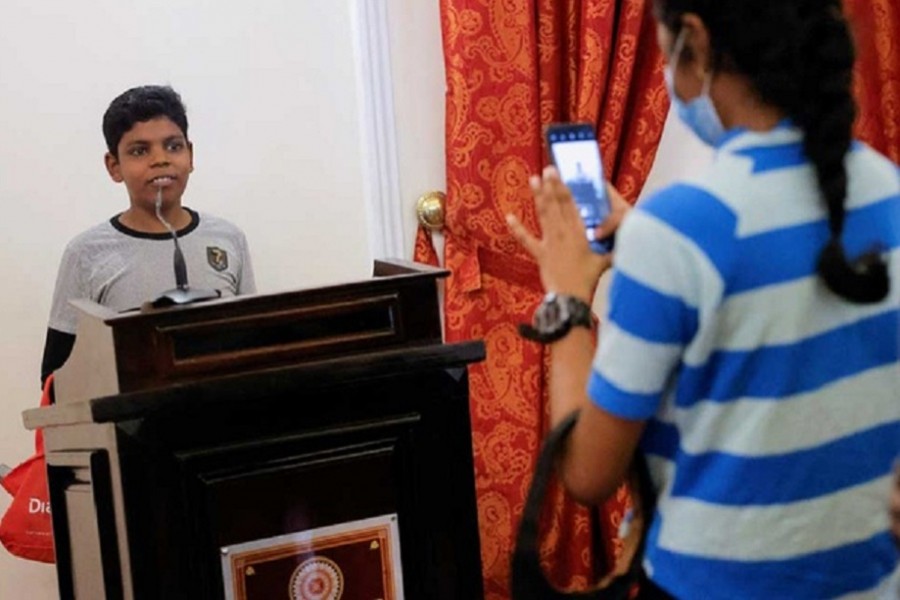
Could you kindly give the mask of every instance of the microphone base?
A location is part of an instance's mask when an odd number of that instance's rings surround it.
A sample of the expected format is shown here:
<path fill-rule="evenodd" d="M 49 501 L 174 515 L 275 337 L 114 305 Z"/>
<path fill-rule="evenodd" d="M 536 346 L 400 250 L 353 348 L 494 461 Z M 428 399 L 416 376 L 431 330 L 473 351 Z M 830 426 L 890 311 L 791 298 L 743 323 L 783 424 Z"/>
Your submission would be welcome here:
<path fill-rule="evenodd" d="M 183 288 L 176 288 L 163 293 L 149 304 L 154 308 L 160 308 L 172 306 L 189 304 L 221 298 L 221 292 L 217 290 L 194 289 L 187 287 Z"/>

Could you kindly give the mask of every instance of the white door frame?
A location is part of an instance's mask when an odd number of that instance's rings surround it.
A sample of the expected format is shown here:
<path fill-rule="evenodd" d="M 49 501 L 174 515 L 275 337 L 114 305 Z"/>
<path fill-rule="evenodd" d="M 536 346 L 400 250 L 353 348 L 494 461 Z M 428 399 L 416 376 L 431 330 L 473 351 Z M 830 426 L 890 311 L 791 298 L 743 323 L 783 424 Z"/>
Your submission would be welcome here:
<path fill-rule="evenodd" d="M 389 39 L 390 35 L 386 1 L 382 0 L 350 0 L 356 64 L 362 147 L 361 151 L 364 188 L 363 192 L 367 213 L 370 252 L 373 258 L 409 258 L 403 231 L 403 206 L 398 165 L 397 131 Z"/>

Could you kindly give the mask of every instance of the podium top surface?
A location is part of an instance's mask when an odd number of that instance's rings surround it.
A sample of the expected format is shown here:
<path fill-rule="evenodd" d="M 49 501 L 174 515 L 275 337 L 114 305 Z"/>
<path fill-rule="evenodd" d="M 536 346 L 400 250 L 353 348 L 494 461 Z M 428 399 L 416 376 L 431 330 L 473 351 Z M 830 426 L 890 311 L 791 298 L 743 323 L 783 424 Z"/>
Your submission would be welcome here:
<path fill-rule="evenodd" d="M 338 385 L 365 385 L 365 381 L 407 372 L 440 369 L 464 369 L 467 365 L 484 360 L 485 348 L 481 340 L 454 344 L 444 344 L 374 352 L 219 377 L 178 384 L 164 388 L 93 398 L 83 402 L 67 403 L 27 410 L 23 413 L 25 426 L 30 429 L 85 423 L 116 422 L 139 418 L 172 406 L 208 407 L 213 410 L 223 402 L 241 403 L 248 395 L 279 397 L 291 390 Z"/>
<path fill-rule="evenodd" d="M 154 308 L 149 302 L 139 309 L 118 313 L 89 301 L 75 301 L 78 305 L 114 328 L 144 321 L 192 320 L 213 313 L 251 315 L 272 305 L 283 306 L 302 306 L 314 303 L 319 299 L 345 298 L 350 301 L 368 297 L 380 291 L 390 291 L 400 287 L 414 286 L 423 288 L 423 294 L 437 280 L 449 276 L 449 271 L 427 265 L 396 260 L 374 262 L 373 277 L 368 279 L 271 293 L 228 297 L 195 303 Z M 431 298 L 420 298 L 426 302 Z"/>
<path fill-rule="evenodd" d="M 376 261 L 372 278 L 349 283 L 263 295 L 243 296 L 189 305 L 143 309 L 120 314 L 88 301 L 75 301 L 81 313 L 71 358 L 55 375 L 56 400 L 59 405 L 135 391 L 158 389 L 181 383 L 379 351 L 387 351 L 443 343 L 437 282 L 450 273 L 442 269 L 401 261 Z"/>

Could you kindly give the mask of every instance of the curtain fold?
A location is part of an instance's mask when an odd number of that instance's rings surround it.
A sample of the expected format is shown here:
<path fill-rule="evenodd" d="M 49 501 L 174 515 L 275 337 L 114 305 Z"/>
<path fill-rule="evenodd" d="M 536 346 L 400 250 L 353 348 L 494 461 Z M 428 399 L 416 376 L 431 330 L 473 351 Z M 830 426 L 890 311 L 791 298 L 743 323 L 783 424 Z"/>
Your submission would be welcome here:
<path fill-rule="evenodd" d="M 856 136 L 900 164 L 900 4 L 895 0 L 845 0 L 845 8 L 854 33 L 858 55 L 854 81 L 854 86 L 859 109 L 859 117 L 856 124 Z"/>
<path fill-rule="evenodd" d="M 447 201 L 445 230 L 445 265 L 451 272 L 445 295 L 446 335 L 448 342 L 483 338 L 487 347 L 487 360 L 469 370 L 479 521 L 486 599 L 508 599 L 509 562 L 515 535 L 541 440 L 549 424 L 545 381 L 549 359 L 544 347 L 520 339 L 516 325 L 529 320 L 542 295 L 537 267 L 506 230 L 505 214 L 514 213 L 533 231 L 538 230 L 527 179 L 546 163 L 541 129 L 552 121 L 588 121 L 597 124 L 607 176 L 631 199 L 636 198 L 652 164 L 668 108 L 649 0 L 441 0 L 446 72 Z M 615 533 L 628 497 L 624 490 L 598 514 L 575 505 L 557 488 L 551 493 L 545 515 L 543 556 L 550 578 L 563 588 L 589 586 L 610 563 L 616 551 Z M 427 261 L 434 260 L 426 234 L 420 231 L 415 258 Z"/>

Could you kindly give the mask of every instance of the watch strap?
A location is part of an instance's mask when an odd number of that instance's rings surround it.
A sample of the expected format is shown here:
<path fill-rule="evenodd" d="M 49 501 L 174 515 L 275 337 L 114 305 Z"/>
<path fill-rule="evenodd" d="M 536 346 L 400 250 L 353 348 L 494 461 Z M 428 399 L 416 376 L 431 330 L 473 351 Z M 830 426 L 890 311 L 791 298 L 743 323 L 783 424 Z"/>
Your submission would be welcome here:
<path fill-rule="evenodd" d="M 572 323 L 567 323 L 559 329 L 553 332 L 542 332 L 530 325 L 522 322 L 518 327 L 520 336 L 528 340 L 544 344 L 552 343 L 561 339 L 568 334 L 572 327 Z"/>
<path fill-rule="evenodd" d="M 570 319 L 572 326 L 580 326 L 589 329 L 593 327 L 592 309 L 590 305 L 577 297 L 571 296 L 565 296 L 569 304 L 571 318 Z"/>
<path fill-rule="evenodd" d="M 565 337 L 575 325 L 591 329 L 593 325 L 591 308 L 587 303 L 576 297 L 564 295 L 549 295 L 536 312 L 535 325 L 519 324 L 519 333 L 523 338 L 543 344 L 552 343 Z M 542 309 L 546 306 L 548 302 L 565 303 L 567 318 L 559 322 L 551 329 L 537 326 L 538 321 L 537 316 Z"/>

